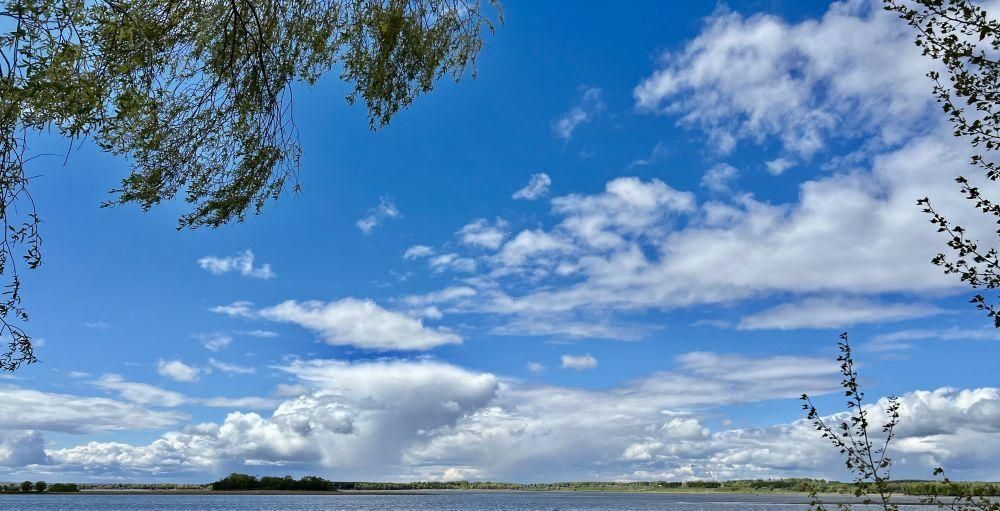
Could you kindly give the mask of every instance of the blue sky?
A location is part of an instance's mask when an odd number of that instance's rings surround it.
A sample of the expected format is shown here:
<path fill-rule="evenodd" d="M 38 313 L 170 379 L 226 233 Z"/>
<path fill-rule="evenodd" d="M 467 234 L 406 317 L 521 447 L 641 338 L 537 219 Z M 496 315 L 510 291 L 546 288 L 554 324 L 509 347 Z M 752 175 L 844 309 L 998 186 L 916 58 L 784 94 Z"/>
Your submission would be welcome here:
<path fill-rule="evenodd" d="M 0 478 L 203 481 L 228 472 L 315 474 L 342 479 L 665 479 L 806 476 L 846 478 L 834 456 L 801 424 L 796 395 L 813 391 L 829 412 L 839 411 L 834 360 L 838 333 L 851 330 L 872 396 L 901 395 L 906 403 L 898 473 L 921 478 L 943 464 L 958 478 L 998 478 L 993 447 L 1000 390 L 994 387 L 999 336 L 966 302 L 969 292 L 927 263 L 943 245 L 914 204 L 928 194 L 955 216 L 977 222 L 949 183 L 963 169 L 968 146 L 952 138 L 930 95 L 927 61 L 914 51 L 906 27 L 871 3 L 752 1 L 723 4 L 636 2 L 614 9 L 563 3 L 504 2 L 506 21 L 481 55 L 478 79 L 442 83 L 380 131 L 370 132 L 363 109 L 344 104 L 345 86 L 333 78 L 295 92 L 295 113 L 304 152 L 299 195 L 288 194 L 242 224 L 211 230 L 175 231 L 184 204 L 164 204 L 144 215 L 133 208 L 98 209 L 129 166 L 84 142 L 62 166 L 62 155 L 36 160 L 34 194 L 44 221 L 44 266 L 25 277 L 31 333 L 40 339 L 39 362 L 4 379 L 9 406 L 0 420 Z M 63 154 L 66 141 L 39 135 L 32 151 Z"/>

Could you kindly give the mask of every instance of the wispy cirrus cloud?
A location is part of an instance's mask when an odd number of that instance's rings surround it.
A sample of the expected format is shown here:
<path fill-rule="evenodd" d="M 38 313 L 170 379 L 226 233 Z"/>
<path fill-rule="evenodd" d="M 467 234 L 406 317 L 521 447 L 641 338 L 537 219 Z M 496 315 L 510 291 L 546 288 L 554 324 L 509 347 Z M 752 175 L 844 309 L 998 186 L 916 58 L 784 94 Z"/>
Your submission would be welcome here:
<path fill-rule="evenodd" d="M 236 364 L 229 363 L 210 358 L 209 363 L 211 366 L 225 373 L 238 374 L 252 374 L 256 373 L 256 369 L 253 367 L 243 366 Z"/>
<path fill-rule="evenodd" d="M 369 234 L 377 227 L 381 226 L 386 220 L 399 218 L 402 216 L 400 211 L 392 200 L 385 197 L 379 198 L 379 204 L 369 210 L 366 215 L 356 222 L 356 226 L 365 234 Z"/>
<path fill-rule="evenodd" d="M 580 88 L 580 99 L 578 103 L 552 123 L 552 130 L 556 136 L 566 141 L 571 139 L 575 130 L 582 124 L 588 123 L 605 109 L 605 104 L 602 97 L 602 89 L 594 87 L 584 86 Z"/>
<path fill-rule="evenodd" d="M 856 324 L 897 322 L 902 320 L 926 317 L 942 313 L 943 309 L 924 303 L 888 303 L 867 299 L 839 297 L 808 297 L 798 302 L 786 303 L 743 317 L 737 327 L 744 330 L 773 329 L 783 330 L 807 328 L 842 328 Z"/>

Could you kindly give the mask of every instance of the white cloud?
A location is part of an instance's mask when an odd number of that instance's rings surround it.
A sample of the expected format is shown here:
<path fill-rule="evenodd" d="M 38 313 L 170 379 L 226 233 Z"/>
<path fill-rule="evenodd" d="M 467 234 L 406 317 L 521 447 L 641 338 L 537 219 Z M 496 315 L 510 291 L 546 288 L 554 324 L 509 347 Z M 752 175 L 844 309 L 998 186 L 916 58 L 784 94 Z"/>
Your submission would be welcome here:
<path fill-rule="evenodd" d="M 705 427 L 695 418 L 688 418 L 676 417 L 665 422 L 661 428 L 661 432 L 669 438 L 684 440 L 699 440 L 709 437 L 709 429 Z"/>
<path fill-rule="evenodd" d="M 42 465 L 47 464 L 49 460 L 44 448 L 45 444 L 44 437 L 37 431 L 20 431 L 8 432 L 0 431 L 0 467 L 17 467 L 29 465 Z"/>
<path fill-rule="evenodd" d="M 638 166 L 648 166 L 662 159 L 668 152 L 667 146 L 662 141 L 658 141 L 650 152 L 649 156 L 645 158 L 633 160 L 625 169 L 631 169 Z"/>
<path fill-rule="evenodd" d="M 590 122 L 595 116 L 604 110 L 605 106 L 602 96 L 601 89 L 593 87 L 581 87 L 581 98 L 579 103 L 568 111 L 552 124 L 552 129 L 556 136 L 567 141 L 571 139 L 576 128 L 582 124 Z"/>
<path fill-rule="evenodd" d="M 167 433 L 160 439 L 146 446 L 96 442 L 50 453 L 55 463 L 71 468 L 86 466 L 95 471 L 120 467 L 141 472 L 172 470 L 211 470 L 219 461 L 260 465 L 264 463 L 306 462 L 366 475 L 365 470 L 381 470 L 398 463 L 400 454 L 439 428 L 455 424 L 463 416 L 486 405 L 495 397 L 499 384 L 491 374 L 474 373 L 436 362 L 373 361 L 369 362 L 312 361 L 294 363 L 282 369 L 319 390 L 284 402 L 268 417 L 252 413 L 231 412 L 221 424 L 201 424 L 176 433 Z"/>
<path fill-rule="evenodd" d="M 239 397 L 235 398 L 225 397 L 218 397 L 199 399 L 195 402 L 204 406 L 218 408 L 267 410 L 271 410 L 280 404 L 280 401 L 270 398 L 251 396 L 246 397 Z"/>
<path fill-rule="evenodd" d="M 658 329 L 654 326 L 648 326 L 613 323 L 604 318 L 592 316 L 582 319 L 577 319 L 570 314 L 551 313 L 545 314 L 533 314 L 529 312 L 520 314 L 499 326 L 493 328 L 491 332 L 498 335 L 525 335 L 544 336 L 565 339 L 604 339 L 626 341 L 640 340 L 646 332 Z"/>
<path fill-rule="evenodd" d="M 623 178 L 610 181 L 605 192 L 591 195 L 571 195 L 552 199 L 555 226 L 521 231 L 501 246 L 490 259 L 492 271 L 471 283 L 479 292 L 477 299 L 454 305 L 456 309 L 503 315 L 571 314 L 577 320 L 651 309 L 663 310 L 781 296 L 792 301 L 813 296 L 848 296 L 871 300 L 882 294 L 948 293 L 957 290 L 957 284 L 929 263 L 943 242 L 914 203 L 914 198 L 930 194 L 962 224 L 983 227 L 983 218 L 975 218 L 954 191 L 951 179 L 965 168 L 965 148 L 943 129 L 939 134 L 915 139 L 901 148 L 875 158 L 868 171 L 856 169 L 802 182 L 796 202 L 773 204 L 746 194 L 698 205 L 689 193 L 674 190 L 662 182 Z"/>
<path fill-rule="evenodd" d="M 233 412 L 220 423 L 204 423 L 166 434 L 148 445 L 96 442 L 47 452 L 54 466 L 65 474 L 86 468 L 88 474 L 166 474 L 184 472 L 212 473 L 221 466 L 230 467 L 296 464 L 337 477 L 440 479 L 457 471 L 501 478 L 578 478 L 585 474 L 610 476 L 632 466 L 615 461 L 628 445 L 655 434 L 696 438 L 699 430 L 690 422 L 670 422 L 671 410 L 794 396 L 803 391 L 814 393 L 833 388 L 837 366 L 810 359 L 794 358 L 774 360 L 716 356 L 721 363 L 735 364 L 749 375 L 743 377 L 711 372 L 689 361 L 681 362 L 675 372 L 660 373 L 601 391 L 562 387 L 524 385 L 433 360 L 382 360 L 349 362 L 333 360 L 295 361 L 278 369 L 295 377 L 301 384 L 293 391 L 312 390 L 282 403 L 269 415 Z"/>
<path fill-rule="evenodd" d="M 120 374 L 106 374 L 92 383 L 99 388 L 117 393 L 124 400 L 142 405 L 149 405 L 167 407 L 176 407 L 186 403 L 187 399 L 184 395 L 148 384 L 126 380 Z"/>
<path fill-rule="evenodd" d="M 936 340 L 942 340 L 949 341 L 958 340 L 989 341 L 1000 340 L 1000 332 L 995 328 L 970 329 L 955 327 L 940 329 L 907 329 L 879 335 L 875 336 L 872 340 L 891 341 Z"/>
<path fill-rule="evenodd" d="M 254 267 L 254 260 L 255 256 L 251 250 L 248 249 L 243 252 L 235 256 L 220 257 L 212 256 L 206 256 L 199 259 L 198 263 L 201 268 L 215 275 L 219 275 L 231 272 L 237 272 L 243 276 L 267 280 L 275 277 L 276 275 L 272 270 L 270 264 L 265 263 L 258 267 Z"/>
<path fill-rule="evenodd" d="M 765 167 L 768 173 L 775 176 L 781 175 L 787 170 L 791 168 L 795 165 L 794 161 L 787 158 L 776 158 L 776 159 L 765 162 Z"/>
<path fill-rule="evenodd" d="M 740 175 L 738 169 L 726 163 L 720 163 L 708 169 L 704 174 L 701 181 L 701 185 L 716 193 L 727 193 L 731 192 L 730 184 Z"/>
<path fill-rule="evenodd" d="M 995 341 L 1000 340 L 1000 332 L 995 328 L 989 327 L 977 329 L 971 329 L 955 327 L 927 329 L 907 329 L 876 335 L 869 341 L 863 344 L 862 348 L 866 351 L 880 353 L 890 356 L 911 350 L 914 346 L 916 341 Z"/>
<path fill-rule="evenodd" d="M 97 387 L 117 394 L 126 401 L 145 406 L 174 408 L 186 405 L 197 405 L 216 408 L 259 409 L 273 409 L 280 403 L 276 399 L 270 398 L 253 396 L 239 397 L 231 397 L 221 396 L 205 398 L 193 397 L 161 388 L 145 383 L 127 380 L 119 374 L 105 374 L 101 378 L 91 383 Z"/>
<path fill-rule="evenodd" d="M 231 336 L 223 333 L 216 332 L 214 333 L 203 333 L 195 334 L 194 337 L 207 349 L 214 352 L 218 351 L 229 346 L 233 340 Z M 238 302 L 242 305 L 220 306 L 213 308 L 213 312 L 220 312 L 232 315 L 243 316 L 248 313 L 249 302 Z"/>
<path fill-rule="evenodd" d="M 810 297 L 797 302 L 783 304 L 743 317 L 737 327 L 744 330 L 773 329 L 786 330 L 804 328 L 841 328 L 855 324 L 892 322 L 929 316 L 941 313 L 941 309 L 927 304 L 913 303 L 886 303 L 864 299 L 837 297 Z"/>
<path fill-rule="evenodd" d="M 399 210 L 393 202 L 389 199 L 381 197 L 378 205 L 368 211 L 367 215 L 356 222 L 356 226 L 365 234 L 369 234 L 388 219 L 400 218 L 401 214 Z"/>
<path fill-rule="evenodd" d="M 518 266 L 528 262 L 529 258 L 536 258 L 542 255 L 563 252 L 572 248 L 565 240 L 539 230 L 523 230 L 504 245 L 496 257 L 505 265 L 511 267 Z"/>
<path fill-rule="evenodd" d="M 310 391 L 309 387 L 301 384 L 279 384 L 276 388 L 274 394 L 280 397 L 294 397 L 306 394 Z"/>
<path fill-rule="evenodd" d="M 432 270 L 436 272 L 453 271 L 471 273 L 475 271 L 477 267 L 476 261 L 469 257 L 463 257 L 456 253 L 447 253 L 432 257 L 428 260 L 428 264 Z"/>
<path fill-rule="evenodd" d="M 524 187 L 515 192 L 512 196 L 513 199 L 534 200 L 542 197 L 548 194 L 549 188 L 552 182 L 550 177 L 545 173 L 537 173 L 531 175 L 528 184 Z"/>
<path fill-rule="evenodd" d="M 584 355 L 573 355 L 565 354 L 561 356 L 561 363 L 562 367 L 571 369 L 580 370 L 592 369 L 598 365 L 597 359 L 588 353 Z"/>
<path fill-rule="evenodd" d="M 264 338 L 273 338 L 278 337 L 279 333 L 269 330 L 255 329 L 253 330 L 238 331 L 235 333 L 242 335 L 246 335 L 251 337 Z"/>
<path fill-rule="evenodd" d="M 86 328 L 101 330 L 105 330 L 111 327 L 111 325 L 104 321 L 89 321 L 83 323 Z"/>
<path fill-rule="evenodd" d="M 421 295 L 411 295 L 403 297 L 401 301 L 406 305 L 412 307 L 422 307 L 451 302 L 459 299 L 473 297 L 478 293 L 474 288 L 467 286 L 452 286 L 441 290 Z"/>
<path fill-rule="evenodd" d="M 179 360 L 159 360 L 156 365 L 158 374 L 165 376 L 179 382 L 194 382 L 198 380 L 201 370 L 195 367 L 186 364 Z"/>
<path fill-rule="evenodd" d="M 531 317 L 555 318 L 556 329 L 592 332 L 592 325 L 613 327 L 616 314 L 777 298 L 788 303 L 746 317 L 744 327 L 795 328 L 922 314 L 913 296 L 951 292 L 956 286 L 927 262 L 940 242 L 911 202 L 934 191 L 953 196 L 951 178 L 965 168 L 967 148 L 945 130 L 906 141 L 923 127 L 922 113 L 933 106 L 923 75 L 927 63 L 914 52 L 901 23 L 877 11 L 877 2 L 836 3 L 822 20 L 789 24 L 770 16 L 743 17 L 725 11 L 707 24 L 701 35 L 635 90 L 640 108 L 681 116 L 681 122 L 705 130 L 723 152 L 740 141 L 782 144 L 779 154 L 803 162 L 841 137 L 870 139 L 859 150 L 865 157 L 834 158 L 828 173 L 801 183 L 798 198 L 784 204 L 744 195 L 697 204 L 693 195 L 656 180 L 621 178 L 610 181 L 603 192 L 553 198 L 553 224 L 531 226 L 499 244 L 494 254 L 473 259 L 457 252 L 442 254 L 438 268 L 488 269 L 439 291 L 401 299 L 406 307 L 514 315 L 508 326 Z M 801 476 L 844 478 L 840 461 L 806 421 L 788 421 L 798 410 L 794 397 L 836 390 L 837 366 L 829 360 L 798 356 L 765 357 L 696 352 L 677 357 L 675 368 L 598 390 L 524 383 L 432 360 L 296 361 L 278 369 L 296 380 L 279 386 L 274 395 L 290 397 L 269 414 L 232 412 L 220 423 L 204 423 L 168 433 L 146 446 L 100 441 L 43 452 L 38 436 L 0 436 L 0 464 L 44 459 L 62 473 L 127 474 L 213 473 L 233 467 L 297 466 L 348 477 L 414 479 L 711 479 Z M 965 479 L 997 479 L 1000 389 L 942 389 L 902 394 L 904 424 L 899 431 L 896 477 L 925 477 L 938 465 L 957 467 Z M 287 302 L 258 312 L 243 301 L 212 310 L 234 316 L 292 322 L 318 332 L 329 342 L 390 350 L 399 336 L 425 348 L 461 340 L 457 335 L 360 299 L 331 302 Z M 117 400 L 37 393 L 14 389 L 0 403 L 0 429 L 81 432 L 81 424 L 99 431 L 178 418 Z M 267 408 L 268 398 L 192 398 L 106 374 L 97 385 L 141 404 L 152 396 L 193 404 Z M 782 399 L 769 405 L 793 410 L 775 425 L 713 431 L 708 426 L 723 406 Z M 969 332 L 943 329 L 887 334 L 887 342 L 907 342 L 927 336 L 966 338 Z M 565 140 L 591 116 L 571 113 L 555 131 Z M 941 200 L 946 209 L 964 201 L 955 197 Z M 7 447 L 17 442 L 27 445 L 21 453 Z"/>
<path fill-rule="evenodd" d="M 502 244 L 508 234 L 505 229 L 508 224 L 503 220 L 498 218 L 492 224 L 485 219 L 480 218 L 462 227 L 456 234 L 460 237 L 460 241 L 466 245 L 482 247 L 490 249 L 496 249 Z"/>
<path fill-rule="evenodd" d="M 256 368 L 237 365 L 220 361 L 210 357 L 209 362 L 211 366 L 226 373 L 241 374 L 253 374 L 256 372 Z"/>
<path fill-rule="evenodd" d="M 301 394 L 279 403 L 272 414 L 232 412 L 221 423 L 202 423 L 168 433 L 146 445 L 94 441 L 67 448 L 50 448 L 42 454 L 28 434 L 23 452 L 7 454 L 15 441 L 0 439 L 0 464 L 17 465 L 45 459 L 49 469 L 66 474 L 85 472 L 91 477 L 127 474 L 142 478 L 156 475 L 209 474 L 246 467 L 295 465 L 336 478 L 351 474 L 368 479 L 445 479 L 462 473 L 490 479 L 713 479 L 804 476 L 844 478 L 837 454 L 804 419 L 751 428 L 711 431 L 704 419 L 717 416 L 717 407 L 779 399 L 794 418 L 799 410 L 794 398 L 801 393 L 819 394 L 836 390 L 837 364 L 829 360 L 793 356 L 761 358 L 711 353 L 690 353 L 678 358 L 676 368 L 601 390 L 526 384 L 432 360 L 296 361 L 278 368 L 301 382 L 287 391 Z M 927 477 L 934 466 L 952 467 L 966 479 L 990 480 L 999 476 L 994 462 L 1000 449 L 992 440 L 1000 431 L 1000 388 L 958 389 L 904 392 L 894 472 L 897 477 Z M 13 412 L 0 421 L 0 428 L 34 429 L 42 400 L 14 393 Z M 99 400 L 74 396 L 52 396 L 61 405 L 90 399 L 77 412 L 100 416 L 109 409 Z M 70 409 L 50 408 L 63 418 L 50 430 L 75 432 L 81 422 Z M 244 398 L 241 407 L 269 404 L 263 399 Z M 877 425 L 883 418 L 876 412 L 871 421 Z"/>
<path fill-rule="evenodd" d="M 873 144 L 894 144 L 921 130 L 925 114 L 930 110 L 928 84 L 924 76 L 931 61 L 922 57 L 912 43 L 913 33 L 890 13 L 884 13 L 879 2 L 866 1 L 835 2 L 820 20 L 807 19 L 792 25 L 775 16 L 760 14 L 747 17 L 720 8 L 707 21 L 700 34 L 681 50 L 664 54 L 660 68 L 633 90 L 638 109 L 678 116 L 681 124 L 698 127 L 708 134 L 712 143 L 722 154 L 731 151 L 739 140 L 761 141 L 777 137 L 786 151 L 807 158 L 826 147 L 831 136 L 847 136 Z"/>
<path fill-rule="evenodd" d="M 252 316 L 252 309 L 253 303 L 248 301 L 237 301 L 227 305 L 223 305 L 215 306 L 209 309 L 212 312 L 223 314 L 234 317 L 248 317 Z"/>
<path fill-rule="evenodd" d="M 528 362 L 525 367 L 531 372 L 537 374 L 544 372 L 547 369 L 546 366 L 538 362 Z"/>
<path fill-rule="evenodd" d="M 372 301 L 352 298 L 347 298 L 331 302 L 310 301 L 300 302 L 291 300 L 260 310 L 257 315 L 265 319 L 296 324 L 319 333 L 329 345 L 352 345 L 361 348 L 379 350 L 427 350 L 441 345 L 461 343 L 461 336 L 442 328 L 425 327 L 421 320 L 382 308 Z"/>
<path fill-rule="evenodd" d="M 142 406 L 106 398 L 44 392 L 12 386 L 3 386 L 3 398 L 0 402 L 0 430 L 37 430 L 76 434 L 120 430 L 147 430 L 167 427 L 185 419 L 184 415 L 171 411 L 150 410 Z"/>
<path fill-rule="evenodd" d="M 693 194 L 676 190 L 656 178 L 646 182 L 634 177 L 619 177 L 608 182 L 603 193 L 592 195 L 573 194 L 552 199 L 553 212 L 564 216 L 559 226 L 561 230 L 571 234 L 587 245 L 599 248 L 610 248 L 620 246 L 624 243 L 623 235 L 645 235 L 656 234 L 656 226 L 669 214 L 694 211 L 695 199 Z"/>
<path fill-rule="evenodd" d="M 435 252 L 433 248 L 425 245 L 415 245 L 408 247 L 404 253 L 404 259 L 412 260 L 432 256 Z"/>

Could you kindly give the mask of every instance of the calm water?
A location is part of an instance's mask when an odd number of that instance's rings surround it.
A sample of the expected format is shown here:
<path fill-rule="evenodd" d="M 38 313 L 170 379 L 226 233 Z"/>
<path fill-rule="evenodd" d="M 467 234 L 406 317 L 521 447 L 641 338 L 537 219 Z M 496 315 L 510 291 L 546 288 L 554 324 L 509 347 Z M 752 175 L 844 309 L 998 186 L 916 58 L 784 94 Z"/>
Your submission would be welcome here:
<path fill-rule="evenodd" d="M 339 495 L 321 496 L 198 495 L 0 495 L 0 509 L 22 511 L 344 511 L 627 511 L 651 511 L 658 510 L 681 511 L 798 511 L 807 509 L 807 497 L 794 496 L 671 494 L 561 493 L 516 492 L 478 493 L 451 492 L 422 495 Z M 915 506 L 903 508 L 907 511 L 920 509 Z"/>

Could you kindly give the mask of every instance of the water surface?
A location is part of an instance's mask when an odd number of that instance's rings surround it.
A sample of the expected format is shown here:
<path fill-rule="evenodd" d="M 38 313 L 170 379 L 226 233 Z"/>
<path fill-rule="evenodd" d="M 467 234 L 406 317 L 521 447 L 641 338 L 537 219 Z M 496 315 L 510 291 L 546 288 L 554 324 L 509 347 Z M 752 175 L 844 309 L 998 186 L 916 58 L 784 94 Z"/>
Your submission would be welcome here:
<path fill-rule="evenodd" d="M 808 497 L 788 495 L 696 494 L 639 494 L 596 492 L 433 492 L 423 495 L 107 495 L 0 495 L 0 509 L 23 511 L 358 511 L 745 511 L 801 511 L 808 508 Z M 870 506 L 855 506 L 859 510 L 875 510 Z M 907 511 L 920 509 L 915 506 L 903 508 Z"/>

